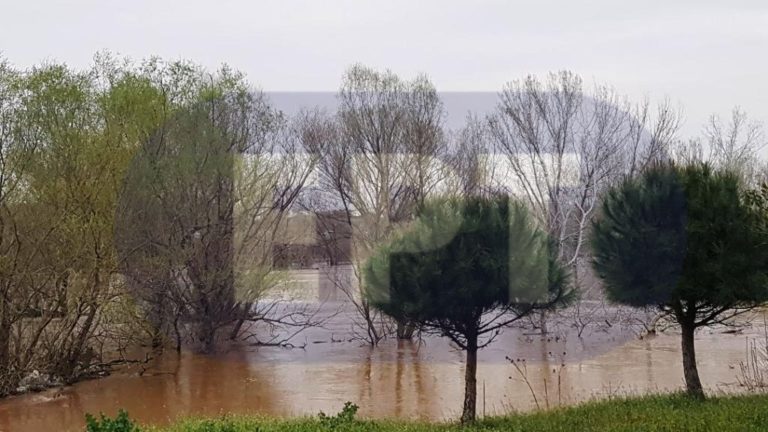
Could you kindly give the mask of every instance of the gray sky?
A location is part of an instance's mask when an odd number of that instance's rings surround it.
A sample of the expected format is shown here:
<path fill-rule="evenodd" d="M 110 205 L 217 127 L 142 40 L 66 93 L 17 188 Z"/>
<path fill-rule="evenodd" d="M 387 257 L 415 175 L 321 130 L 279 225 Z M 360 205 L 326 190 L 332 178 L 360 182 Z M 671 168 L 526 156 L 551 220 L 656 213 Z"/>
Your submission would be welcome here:
<path fill-rule="evenodd" d="M 587 83 L 604 82 L 636 100 L 646 96 L 655 99 L 667 97 L 684 108 L 686 119 L 684 134 L 697 134 L 710 113 L 727 113 L 738 104 L 755 120 L 768 121 L 768 3 L 761 1 L 624 1 L 620 0 L 515 2 L 511 1 L 396 0 L 364 1 L 311 0 L 293 1 L 220 0 L 205 2 L 197 0 L 86 0 L 80 1 L 4 0 L 0 12 L 0 53 L 16 66 L 28 66 L 44 60 L 64 61 L 77 68 L 88 65 L 96 51 L 106 49 L 138 59 L 156 54 L 170 59 L 187 58 L 212 68 L 224 62 L 247 73 L 250 80 L 265 90 L 335 90 L 346 67 L 355 62 L 389 68 L 405 77 L 425 71 L 441 91 L 497 90 L 508 80 L 565 68 L 581 74 Z"/>

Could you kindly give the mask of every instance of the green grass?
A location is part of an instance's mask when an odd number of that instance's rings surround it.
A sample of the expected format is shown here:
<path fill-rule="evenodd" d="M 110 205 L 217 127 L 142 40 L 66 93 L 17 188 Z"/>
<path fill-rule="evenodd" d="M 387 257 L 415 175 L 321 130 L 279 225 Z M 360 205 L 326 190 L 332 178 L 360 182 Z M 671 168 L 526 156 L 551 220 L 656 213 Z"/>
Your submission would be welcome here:
<path fill-rule="evenodd" d="M 378 431 L 382 432 L 399 431 L 425 432 L 440 431 L 561 431 L 565 432 L 588 431 L 714 431 L 722 432 L 735 431 L 768 430 L 768 395 L 711 398 L 703 402 L 690 399 L 682 395 L 666 395 L 588 403 L 574 407 L 485 419 L 470 427 L 463 428 L 456 424 L 377 420 L 344 420 L 336 422 L 321 421 L 317 418 L 281 419 L 258 417 L 230 416 L 214 419 L 187 420 L 168 427 L 147 429 L 152 432 L 308 432 L 329 430 L 344 431 Z"/>

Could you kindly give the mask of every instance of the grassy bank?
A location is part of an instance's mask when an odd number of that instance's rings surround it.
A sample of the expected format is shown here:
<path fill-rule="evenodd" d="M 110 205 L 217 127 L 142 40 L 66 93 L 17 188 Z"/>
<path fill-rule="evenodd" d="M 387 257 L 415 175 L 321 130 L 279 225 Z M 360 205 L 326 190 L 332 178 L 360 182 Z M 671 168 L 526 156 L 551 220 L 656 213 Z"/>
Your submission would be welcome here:
<path fill-rule="evenodd" d="M 218 419 L 190 420 L 176 424 L 171 427 L 148 429 L 153 432 L 308 432 L 327 430 L 350 431 L 404 431 L 419 432 L 467 430 L 498 431 L 564 431 L 713 431 L 724 432 L 731 431 L 768 430 L 768 396 L 762 395 L 714 398 L 701 402 L 679 395 L 671 395 L 588 403 L 575 407 L 486 419 L 469 428 L 462 428 L 455 424 L 421 423 L 417 422 L 352 420 L 345 418 L 326 420 L 310 418 L 286 420 L 252 417 L 226 417 Z"/>

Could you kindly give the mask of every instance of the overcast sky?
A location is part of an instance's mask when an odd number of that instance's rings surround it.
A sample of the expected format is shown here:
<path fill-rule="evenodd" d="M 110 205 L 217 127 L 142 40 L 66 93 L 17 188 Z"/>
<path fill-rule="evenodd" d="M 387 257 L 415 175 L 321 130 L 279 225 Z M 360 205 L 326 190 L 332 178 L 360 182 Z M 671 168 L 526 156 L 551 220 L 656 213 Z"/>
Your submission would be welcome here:
<path fill-rule="evenodd" d="M 618 0 L 584 1 L 447 1 L 397 0 L 365 1 L 307 0 L 297 1 L 219 0 L 206 2 L 197 0 L 96 0 L 82 1 L 4 0 L 0 10 L 0 54 L 17 66 L 28 66 L 44 60 L 59 60 L 77 67 L 87 67 L 96 51 L 106 49 L 138 59 L 157 54 L 169 59 L 188 58 L 211 68 L 225 62 L 247 73 L 250 80 L 265 90 L 335 90 L 346 66 L 358 62 L 377 67 L 387 67 L 405 77 L 425 71 L 440 90 L 462 91 L 497 90 L 506 82 L 530 74 L 569 69 L 582 75 L 587 83 L 607 83 L 634 99 L 668 97 L 685 110 L 684 134 L 696 134 L 710 113 L 727 113 L 738 104 L 757 120 L 768 121 L 768 1 L 628 1 Z"/>

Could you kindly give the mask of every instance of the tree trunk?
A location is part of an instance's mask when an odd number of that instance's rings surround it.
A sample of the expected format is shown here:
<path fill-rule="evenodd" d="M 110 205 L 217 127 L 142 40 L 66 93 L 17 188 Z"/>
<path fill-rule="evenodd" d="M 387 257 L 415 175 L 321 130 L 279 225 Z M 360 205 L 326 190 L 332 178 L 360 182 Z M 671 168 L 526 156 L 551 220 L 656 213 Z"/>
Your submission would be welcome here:
<path fill-rule="evenodd" d="M 176 352 L 179 353 L 181 352 L 182 338 L 181 333 L 179 327 L 179 321 L 180 317 L 178 312 L 174 318 L 173 325 L 176 341 Z"/>
<path fill-rule="evenodd" d="M 164 338 L 163 335 L 162 330 L 158 328 L 153 326 L 152 332 L 151 343 L 151 349 L 155 350 L 161 348 L 163 345 Z"/>
<path fill-rule="evenodd" d="M 4 299 L 0 299 L 0 370 L 7 371 L 10 365 L 10 350 L 11 330 L 11 325 L 7 303 Z"/>
<path fill-rule="evenodd" d="M 477 360 L 477 335 L 467 337 L 467 346 L 465 376 L 465 393 L 463 409 L 463 413 L 461 419 L 462 424 L 473 422 L 476 418 L 476 410 L 477 388 L 476 382 Z"/>
<path fill-rule="evenodd" d="M 206 354 L 214 353 L 215 348 L 215 344 L 216 330 L 214 326 L 209 317 L 203 317 L 202 321 L 198 327 L 198 340 L 200 344 L 202 352 Z"/>
<path fill-rule="evenodd" d="M 84 355 L 87 340 L 96 317 L 97 307 L 94 303 L 90 303 L 90 310 L 82 327 L 70 349 L 68 354 L 64 361 L 64 365 L 58 372 L 64 379 L 68 383 L 72 382 L 76 378 L 75 371 L 77 366 L 83 359 L 80 357 Z M 84 366 L 88 366 L 88 362 L 84 362 Z"/>
<path fill-rule="evenodd" d="M 6 395 L 13 389 L 16 384 L 11 368 L 10 348 L 11 334 L 12 330 L 10 321 L 8 318 L 8 309 L 4 300 L 0 300 L 3 306 L 0 318 L 0 395 Z"/>
<path fill-rule="evenodd" d="M 164 336 L 166 313 L 166 300 L 163 289 L 158 293 L 154 293 L 151 299 L 152 303 L 150 311 L 150 322 L 152 329 L 151 348 L 154 349 L 160 348 L 163 344 L 164 340 Z"/>
<path fill-rule="evenodd" d="M 371 314 L 370 308 L 367 302 L 363 302 L 361 307 L 362 313 L 366 323 L 366 330 L 369 338 L 369 342 L 371 346 L 376 346 L 381 338 L 380 338 Z"/>
<path fill-rule="evenodd" d="M 691 396 L 700 399 L 704 399 L 704 394 L 702 385 L 698 373 L 695 354 L 694 336 L 695 326 L 688 324 L 681 324 L 682 332 L 682 344 L 683 366 L 687 393 Z"/>
<path fill-rule="evenodd" d="M 251 310 L 253 303 L 251 302 L 246 302 L 243 304 L 236 308 L 239 314 L 238 319 L 229 335 L 229 339 L 233 341 L 237 339 L 244 324 Z"/>
<path fill-rule="evenodd" d="M 403 340 L 408 340 L 412 339 L 415 329 L 412 323 L 398 320 L 396 323 L 396 334 L 398 339 Z"/>

